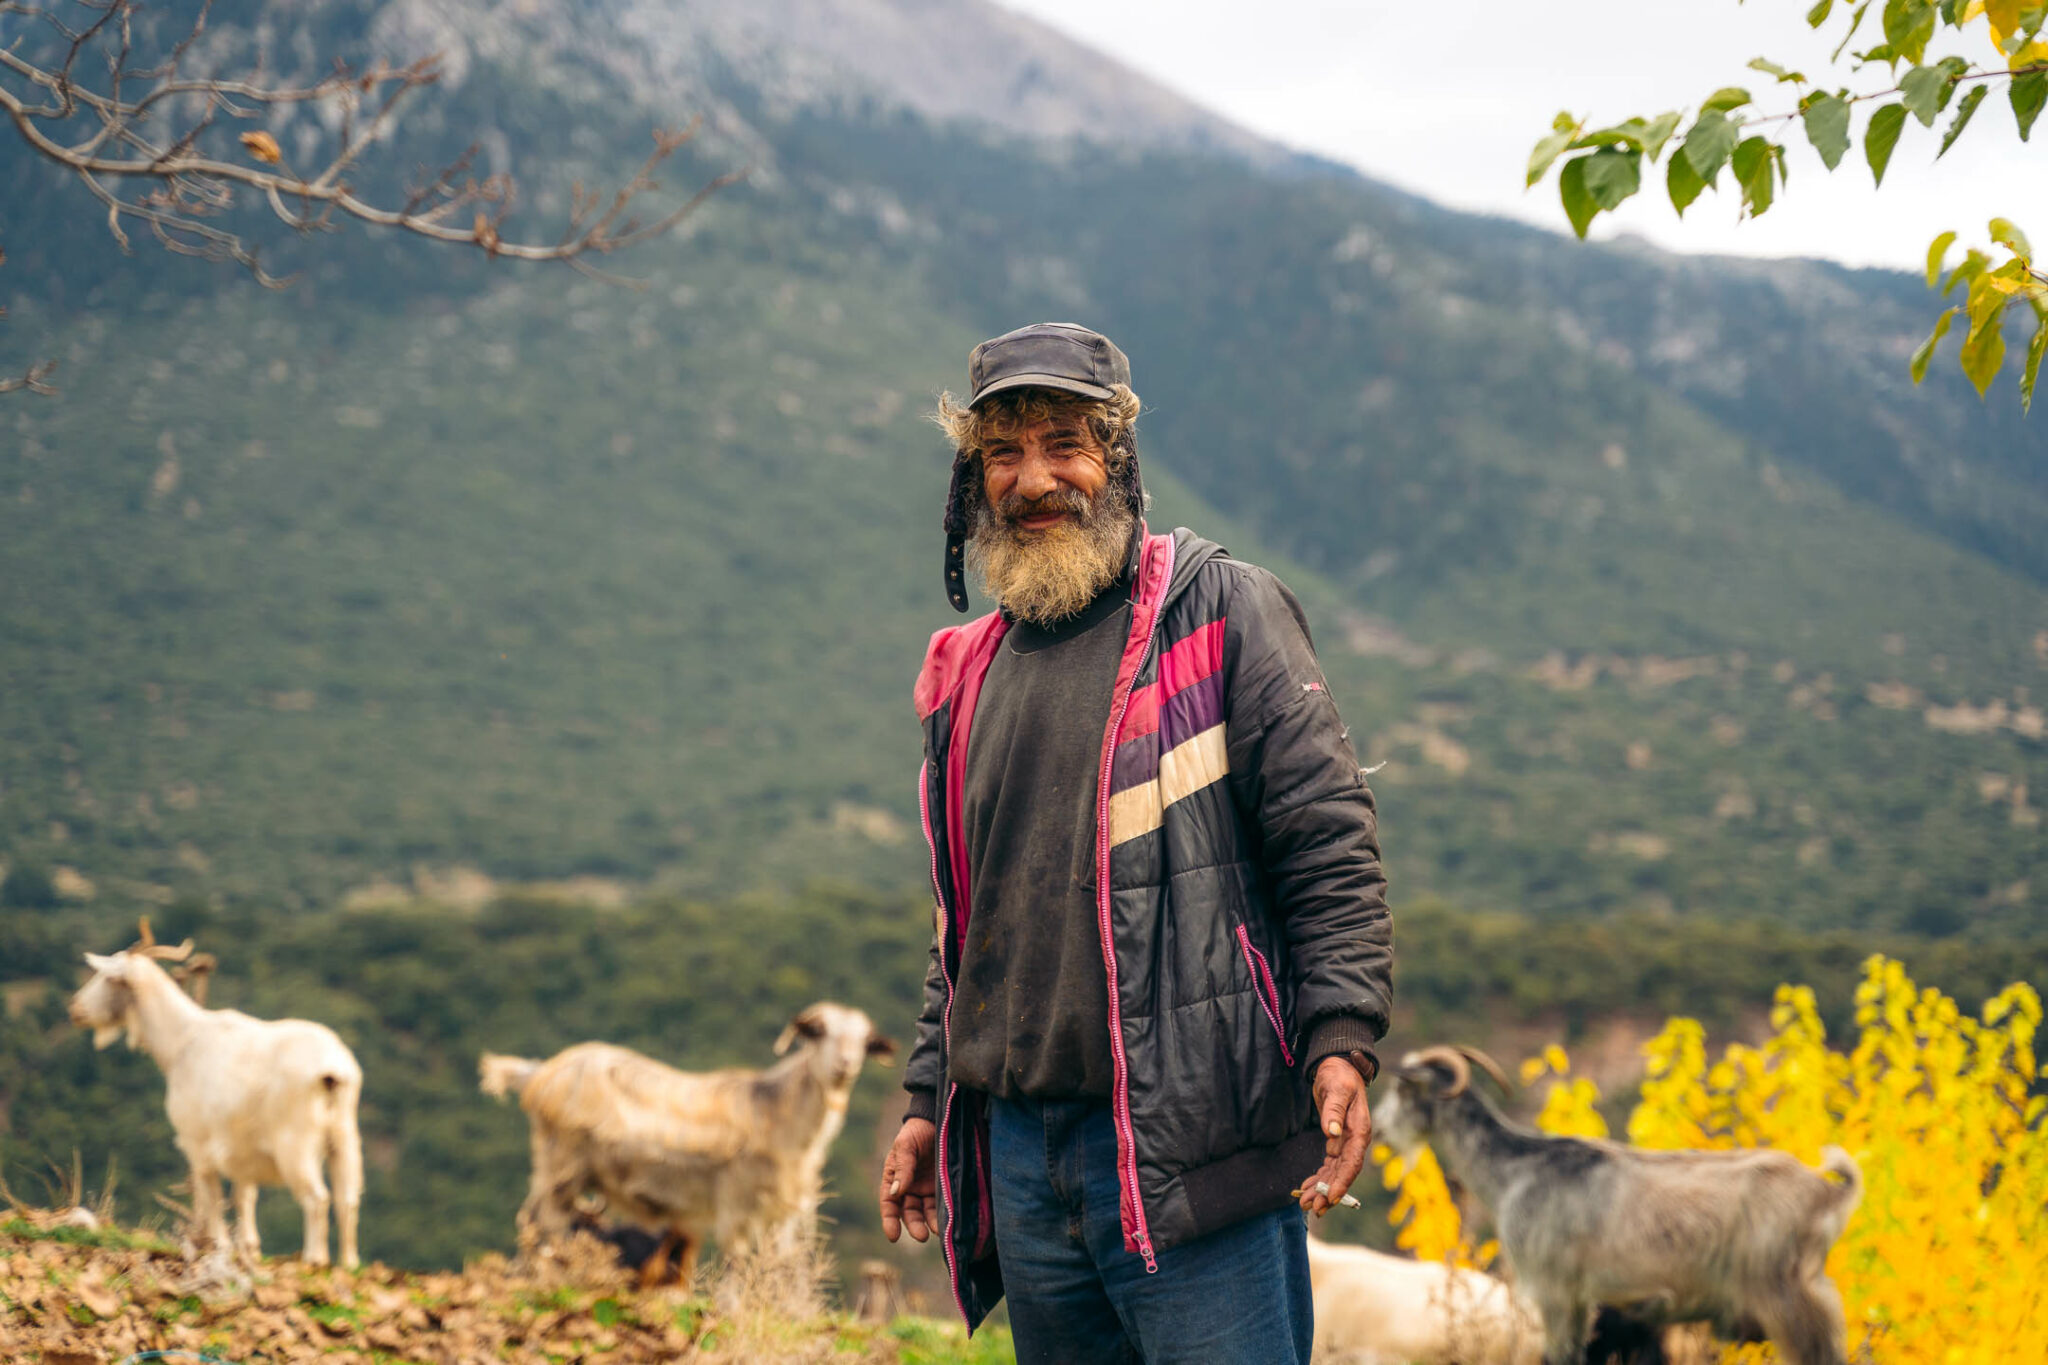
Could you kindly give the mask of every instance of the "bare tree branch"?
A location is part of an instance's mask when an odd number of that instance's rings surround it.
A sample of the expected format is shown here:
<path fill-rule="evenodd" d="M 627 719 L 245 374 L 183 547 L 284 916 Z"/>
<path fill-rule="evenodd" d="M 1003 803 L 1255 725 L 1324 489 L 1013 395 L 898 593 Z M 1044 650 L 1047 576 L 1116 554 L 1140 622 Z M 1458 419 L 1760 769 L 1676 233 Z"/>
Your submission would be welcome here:
<path fill-rule="evenodd" d="M 56 368 L 56 362 L 40 362 L 29 369 L 24 375 L 0 379 L 0 395 L 23 389 L 44 396 L 52 396 L 58 391 L 46 381 Z"/>
<path fill-rule="evenodd" d="M 439 80 L 439 58 L 356 70 L 336 61 L 332 75 L 311 84 L 270 84 L 260 75 L 232 77 L 190 71 L 208 22 L 208 3 L 161 55 L 138 54 L 138 28 L 148 29 L 136 0 L 70 0 L 59 9 L 17 0 L 0 0 L 0 40 L 11 27 L 19 32 L 0 52 L 0 115 L 38 155 L 69 172 L 104 209 L 109 230 L 123 251 L 132 249 L 125 223 L 143 224 L 168 251 L 237 264 L 268 288 L 289 283 L 265 271 L 254 243 L 221 219 L 244 202 L 265 204 L 276 218 L 299 234 L 329 230 L 348 219 L 441 242 L 479 247 L 489 259 L 567 263 L 598 278 L 618 280 L 581 259 L 629 247 L 669 232 L 746 171 L 718 175 L 664 214 L 644 224 L 628 213 L 636 202 L 662 189 L 656 172 L 698 134 L 699 120 L 679 130 L 655 129 L 653 151 L 610 200 L 576 185 L 565 230 L 554 242 L 507 241 L 503 225 L 518 196 L 510 175 L 473 176 L 474 146 L 389 206 L 359 194 L 348 178 L 376 142 L 388 140 L 409 97 Z M 294 170 L 272 128 L 283 129 L 293 106 L 325 107 L 339 125 L 317 166 Z M 23 388 L 47 394 L 48 364 L 0 383 L 0 394 Z"/>
<path fill-rule="evenodd" d="M 32 365 L 24 375 L 0 377 L 0 395 L 24 390 L 45 396 L 53 396 L 57 390 L 46 381 L 56 368 L 56 362 L 46 361 Z M 5 250 L 0 248 L 0 265 L 5 263 Z M 6 309 L 0 306 L 0 317 L 5 317 Z"/>

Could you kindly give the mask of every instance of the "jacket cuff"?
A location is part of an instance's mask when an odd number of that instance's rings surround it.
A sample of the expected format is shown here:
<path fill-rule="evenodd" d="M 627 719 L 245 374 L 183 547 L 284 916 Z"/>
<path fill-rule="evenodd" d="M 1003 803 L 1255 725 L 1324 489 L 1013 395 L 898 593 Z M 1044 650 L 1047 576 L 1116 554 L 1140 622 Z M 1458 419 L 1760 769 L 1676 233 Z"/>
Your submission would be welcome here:
<path fill-rule="evenodd" d="M 1344 1056 L 1358 1069 L 1368 1084 L 1376 1077 L 1379 1067 L 1375 1047 L 1376 1039 L 1367 1022 L 1354 1016 L 1340 1014 L 1327 1017 L 1313 1028 L 1308 1046 L 1304 1049 L 1306 1074 L 1312 1079 L 1321 1062 L 1330 1056 Z"/>
<path fill-rule="evenodd" d="M 904 1115 L 904 1120 L 921 1119 L 937 1123 L 937 1107 L 935 1091 L 915 1090 L 909 1092 L 909 1103 Z"/>

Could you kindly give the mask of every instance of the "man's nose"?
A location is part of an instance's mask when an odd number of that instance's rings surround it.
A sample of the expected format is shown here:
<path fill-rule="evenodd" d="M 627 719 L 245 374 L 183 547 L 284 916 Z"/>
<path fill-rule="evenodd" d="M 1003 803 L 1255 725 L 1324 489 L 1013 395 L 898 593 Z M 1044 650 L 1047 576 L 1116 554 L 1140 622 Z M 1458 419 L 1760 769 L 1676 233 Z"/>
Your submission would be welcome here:
<path fill-rule="evenodd" d="M 1035 500 L 1040 499 L 1055 491 L 1060 485 L 1052 470 L 1050 462 L 1041 458 L 1027 457 L 1020 465 L 1017 481 L 1017 492 L 1026 499 Z"/>

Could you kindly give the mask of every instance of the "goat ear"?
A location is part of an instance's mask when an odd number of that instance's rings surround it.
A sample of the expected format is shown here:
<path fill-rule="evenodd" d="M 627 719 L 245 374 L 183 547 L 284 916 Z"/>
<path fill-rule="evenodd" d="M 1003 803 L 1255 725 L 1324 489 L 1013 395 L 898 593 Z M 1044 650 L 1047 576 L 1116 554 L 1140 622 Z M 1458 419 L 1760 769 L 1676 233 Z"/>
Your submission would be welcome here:
<path fill-rule="evenodd" d="M 792 1019 L 779 1036 L 774 1049 L 775 1055 L 784 1055 L 799 1037 L 808 1041 L 823 1037 L 826 1032 L 826 1023 L 815 1007 L 808 1007 Z"/>
<path fill-rule="evenodd" d="M 870 1037 L 866 1046 L 866 1055 L 875 1059 L 878 1065 L 889 1065 L 898 1052 L 898 1043 L 886 1036 L 877 1034 Z"/>
<path fill-rule="evenodd" d="M 96 973 L 117 981 L 125 980 L 127 972 L 127 960 L 124 955 L 119 954 L 107 956 L 87 952 L 82 955 L 88 966 Z"/>

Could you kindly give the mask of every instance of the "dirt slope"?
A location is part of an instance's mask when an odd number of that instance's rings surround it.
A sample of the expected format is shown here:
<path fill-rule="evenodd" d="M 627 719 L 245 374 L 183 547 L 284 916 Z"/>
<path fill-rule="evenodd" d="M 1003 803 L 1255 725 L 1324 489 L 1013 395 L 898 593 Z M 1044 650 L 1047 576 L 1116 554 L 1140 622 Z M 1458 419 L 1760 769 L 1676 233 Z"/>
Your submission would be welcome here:
<path fill-rule="evenodd" d="M 304 1268 L 295 1261 L 267 1260 L 255 1276 L 195 1271 L 171 1245 L 148 1235 L 37 1226 L 20 1217 L 0 1223 L 0 1361 L 10 1365 L 112 1365 L 149 1350 L 203 1354 L 234 1365 L 318 1359 L 338 1365 L 458 1365 L 484 1361 L 539 1365 L 550 1362 L 841 1361 L 854 1365 L 991 1365 L 1011 1359 L 1006 1336 L 986 1333 L 969 1344 L 958 1328 L 907 1317 L 883 1326 L 831 1315 L 791 1313 L 753 1286 L 714 1285 L 707 1297 L 667 1288 L 640 1292 L 595 1243 L 575 1245 L 567 1258 L 525 1268 L 488 1256 L 455 1273 L 415 1274 L 374 1264 L 355 1271 Z"/>

